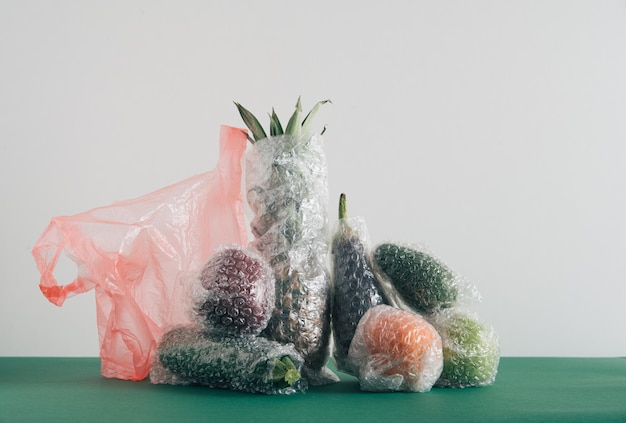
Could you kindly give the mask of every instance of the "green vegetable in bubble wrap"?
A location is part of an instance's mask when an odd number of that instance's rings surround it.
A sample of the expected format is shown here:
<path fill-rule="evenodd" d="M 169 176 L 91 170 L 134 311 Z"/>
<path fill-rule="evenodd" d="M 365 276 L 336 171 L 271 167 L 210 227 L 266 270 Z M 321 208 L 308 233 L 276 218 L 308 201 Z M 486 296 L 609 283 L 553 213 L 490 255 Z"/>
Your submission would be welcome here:
<path fill-rule="evenodd" d="M 332 329 L 334 344 L 333 356 L 338 369 L 353 374 L 357 374 L 356 369 L 351 369 L 347 359 L 349 348 L 358 324 L 363 315 L 371 308 L 385 302 L 378 282 L 371 268 L 368 249 L 367 230 L 363 219 L 356 217 L 347 217 L 345 194 L 341 194 L 339 205 L 339 219 L 332 243 L 333 306 L 332 311 Z"/>
<path fill-rule="evenodd" d="M 373 261 L 377 272 L 392 285 L 396 292 L 405 303 L 419 313 L 430 314 L 450 307 L 456 303 L 459 292 L 458 287 L 458 279 L 453 271 L 443 262 L 428 252 L 410 246 L 391 243 L 384 243 L 376 247 L 373 256 Z"/>
<path fill-rule="evenodd" d="M 162 338 L 158 346 L 157 359 L 153 365 L 150 375 L 151 382 L 159 384 L 199 384 L 214 388 L 222 388 L 253 393 L 276 394 L 290 394 L 306 390 L 306 381 L 301 378 L 300 370 L 304 361 L 292 346 L 283 345 L 261 337 L 250 336 L 215 336 L 195 326 L 181 326 L 168 331 Z"/>
<path fill-rule="evenodd" d="M 246 180 L 247 200 L 254 215 L 250 225 L 254 239 L 249 246 L 261 255 L 272 267 L 276 280 L 275 306 L 267 327 L 261 335 L 284 344 L 293 344 L 306 361 L 302 372 L 312 385 L 339 381 L 337 376 L 325 367 L 329 356 L 330 326 L 330 276 L 326 264 L 328 249 L 328 196 L 326 160 L 320 135 L 314 135 L 311 130 L 315 114 L 326 101 L 319 102 L 303 120 L 300 99 L 298 99 L 296 109 L 284 130 L 275 112 L 270 113 L 270 136 L 268 137 L 257 119 L 247 109 L 236 103 L 241 116 L 253 135 L 250 140 L 253 144 L 246 156 Z"/>
<path fill-rule="evenodd" d="M 449 310 L 434 317 L 432 323 L 439 333 L 442 339 L 444 364 L 442 373 L 435 386 L 459 388 L 490 385 L 494 383 L 499 363 L 500 353 L 499 341 L 493 328 L 483 323 L 475 315 L 465 312 Z"/>

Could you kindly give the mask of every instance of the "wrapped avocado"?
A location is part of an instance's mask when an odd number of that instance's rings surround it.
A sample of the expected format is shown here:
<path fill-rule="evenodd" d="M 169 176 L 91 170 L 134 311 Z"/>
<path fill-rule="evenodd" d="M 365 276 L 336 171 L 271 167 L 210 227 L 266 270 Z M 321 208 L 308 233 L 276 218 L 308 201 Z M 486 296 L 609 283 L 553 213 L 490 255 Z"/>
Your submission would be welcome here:
<path fill-rule="evenodd" d="M 454 305 L 459 294 L 456 274 L 444 263 L 430 253 L 411 246 L 392 243 L 384 243 L 376 247 L 373 256 L 373 261 L 376 271 L 393 286 L 394 290 L 407 305 L 419 313 L 430 314 Z"/>
<path fill-rule="evenodd" d="M 266 327 L 274 305 L 275 291 L 275 285 L 273 273 L 270 267 L 260 256 L 237 245 L 232 245 L 220 249 L 211 256 L 199 273 L 194 283 L 193 304 L 191 312 L 193 320 L 206 330 L 225 335 L 257 335 Z"/>
<path fill-rule="evenodd" d="M 199 384 L 214 388 L 222 388 L 253 393 L 276 394 L 290 394 L 306 390 L 306 381 L 301 378 L 300 371 L 303 361 L 301 357 L 292 346 L 283 345 L 265 338 L 252 336 L 224 337 L 216 336 L 194 326 L 181 326 L 168 331 L 162 338 L 158 347 L 157 358 L 150 375 L 152 383 L 183 384 Z"/>
<path fill-rule="evenodd" d="M 442 373 L 435 386 L 459 388 L 490 385 L 494 383 L 499 363 L 500 353 L 499 341 L 493 328 L 481 322 L 475 315 L 465 312 L 449 310 L 435 316 L 432 322 L 442 338 L 444 364 Z"/>
<path fill-rule="evenodd" d="M 322 146 L 321 136 L 312 134 L 311 128 L 314 116 L 325 101 L 319 102 L 303 120 L 299 98 L 295 110 L 284 131 L 276 114 L 272 112 L 270 116 L 270 136 L 268 136 L 254 116 L 240 105 L 236 104 L 243 119 L 253 135 L 250 139 L 253 145 L 246 155 L 246 181 L 247 199 L 254 216 L 250 223 L 254 239 L 249 246 L 261 255 L 272 267 L 276 281 L 275 288 L 275 306 L 268 324 L 261 335 L 284 344 L 293 344 L 305 361 L 303 373 L 310 383 L 315 385 L 339 381 L 338 377 L 325 366 L 330 354 L 330 275 L 326 265 L 328 250 L 328 197 L 326 161 Z"/>
<path fill-rule="evenodd" d="M 333 279 L 332 328 L 334 344 L 333 357 L 339 370 L 356 375 L 356 370 L 350 368 L 347 358 L 350 345 L 359 322 L 363 315 L 371 308 L 385 302 L 382 295 L 381 290 L 369 263 L 369 259 L 366 227 L 363 219 L 357 218 L 348 218 L 346 208 L 346 194 L 341 194 L 339 204 L 339 219 L 332 245 L 332 273 Z"/>

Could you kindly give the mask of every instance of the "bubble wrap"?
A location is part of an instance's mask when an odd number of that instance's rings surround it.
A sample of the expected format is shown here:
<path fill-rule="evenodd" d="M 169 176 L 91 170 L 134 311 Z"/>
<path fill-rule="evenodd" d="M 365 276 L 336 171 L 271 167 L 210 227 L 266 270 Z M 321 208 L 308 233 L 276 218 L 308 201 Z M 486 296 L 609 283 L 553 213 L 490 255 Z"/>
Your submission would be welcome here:
<path fill-rule="evenodd" d="M 325 367 L 329 354 L 330 328 L 330 280 L 326 262 L 328 252 L 327 213 L 328 203 L 327 170 L 321 137 L 299 138 L 284 135 L 266 138 L 256 142 L 246 154 L 246 177 L 247 199 L 254 216 L 250 224 L 254 239 L 250 246 L 271 264 L 276 278 L 276 299 L 275 308 L 267 327 L 261 335 L 282 343 L 292 343 L 305 359 L 304 374 L 313 385 L 338 381 L 337 376 Z"/>
<path fill-rule="evenodd" d="M 356 375 L 356 369 L 350 368 L 347 358 L 350 345 L 359 322 L 363 315 L 371 308 L 385 302 L 378 282 L 372 270 L 369 258 L 367 229 L 364 218 L 358 217 L 345 217 L 338 220 L 333 240 L 332 251 L 333 300 L 332 307 L 332 324 L 334 345 L 333 356 L 338 369 L 351 374 Z"/>
<path fill-rule="evenodd" d="M 441 374 L 443 366 L 442 341 L 434 327 L 418 314 L 386 305 L 379 305 L 370 309 L 359 322 L 349 350 L 348 358 L 350 365 L 357 369 L 361 389 L 365 391 L 399 391 L 426 392 L 430 390 Z"/>
<path fill-rule="evenodd" d="M 300 379 L 291 386 L 285 386 L 287 383 L 274 381 L 277 363 L 284 357 L 289 357 L 299 372 L 304 361 L 292 346 L 284 345 L 264 338 L 251 336 L 229 337 L 215 337 L 194 326 L 181 326 L 168 331 L 160 341 L 156 361 L 153 365 L 150 375 L 151 382 L 157 384 L 199 384 L 214 388 L 222 388 L 253 393 L 276 394 L 289 394 L 305 391 L 307 387 L 305 379 Z"/>
<path fill-rule="evenodd" d="M 372 253 L 372 263 L 374 271 L 381 281 L 387 296 L 394 305 L 404 309 L 411 309 L 421 314 L 427 315 L 480 298 L 479 294 L 475 287 L 450 269 L 443 261 L 423 246 L 393 243 L 386 242 L 378 245 Z"/>
<path fill-rule="evenodd" d="M 267 326 L 275 300 L 275 284 L 272 269 L 260 256 L 237 245 L 229 245 L 221 248 L 212 255 L 192 281 L 190 297 L 192 302 L 191 317 L 198 325 L 215 334 L 230 335 L 257 335 Z"/>
<path fill-rule="evenodd" d="M 438 331 L 442 339 L 444 365 L 440 379 L 436 382 L 436 386 L 459 388 L 490 385 L 495 382 L 500 356 L 500 348 L 497 336 L 493 328 L 485 324 L 473 313 L 452 310 L 447 310 L 432 317 L 431 322 Z"/>

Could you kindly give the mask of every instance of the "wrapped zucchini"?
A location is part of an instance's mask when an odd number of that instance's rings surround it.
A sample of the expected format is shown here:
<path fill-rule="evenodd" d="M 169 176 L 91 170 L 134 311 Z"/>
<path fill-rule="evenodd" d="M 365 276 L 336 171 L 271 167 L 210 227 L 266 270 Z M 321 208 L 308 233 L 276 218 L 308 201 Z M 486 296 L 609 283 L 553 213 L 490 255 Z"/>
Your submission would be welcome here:
<path fill-rule="evenodd" d="M 373 253 L 373 263 L 376 271 L 387 284 L 391 284 L 394 292 L 407 305 L 419 313 L 431 314 L 450 307 L 456 304 L 459 294 L 459 278 L 445 263 L 427 251 L 413 246 L 390 243 L 384 243 L 377 246 Z"/>
<path fill-rule="evenodd" d="M 341 194 L 339 204 L 339 219 L 333 240 L 332 249 L 333 300 L 332 307 L 332 329 L 334 344 L 333 357 L 338 369 L 356 376 L 356 370 L 350 367 L 347 358 L 351 342 L 358 324 L 363 315 L 371 308 L 385 302 L 369 261 L 367 229 L 364 220 L 358 217 L 348 217 L 346 207 L 346 194 Z"/>
<path fill-rule="evenodd" d="M 157 353 L 157 360 L 153 365 L 150 376 L 151 382 L 157 384 L 199 384 L 214 388 L 222 388 L 253 393 L 276 394 L 290 394 L 306 390 L 306 381 L 301 378 L 300 371 L 304 361 L 292 346 L 285 345 L 260 337 L 251 336 L 223 337 L 213 335 L 195 326 L 181 326 L 168 331 L 161 339 Z"/>
<path fill-rule="evenodd" d="M 298 99 L 296 110 L 284 130 L 274 111 L 270 116 L 270 137 L 266 134 L 256 118 L 242 106 L 237 104 L 240 114 L 253 135 L 250 139 L 253 145 L 246 155 L 246 179 L 247 199 L 254 216 L 251 222 L 251 229 L 254 239 L 249 246 L 261 255 L 272 267 L 276 280 L 275 306 L 267 327 L 261 335 L 285 344 L 293 344 L 306 361 L 302 372 L 311 384 L 323 384 L 338 381 L 338 377 L 325 366 L 329 356 L 330 326 L 330 276 L 326 264 L 328 249 L 328 203 L 327 170 L 321 135 L 313 135 L 311 129 L 314 116 L 325 101 L 318 103 L 303 120 L 300 99 Z"/>

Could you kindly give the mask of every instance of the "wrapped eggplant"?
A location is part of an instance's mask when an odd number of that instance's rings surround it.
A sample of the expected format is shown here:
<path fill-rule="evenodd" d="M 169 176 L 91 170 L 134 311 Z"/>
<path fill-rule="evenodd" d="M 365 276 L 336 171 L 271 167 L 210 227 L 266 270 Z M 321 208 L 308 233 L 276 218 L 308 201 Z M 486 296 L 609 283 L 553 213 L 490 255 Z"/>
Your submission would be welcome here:
<path fill-rule="evenodd" d="M 367 230 L 364 220 L 358 217 L 347 217 L 346 194 L 341 194 L 339 202 L 339 219 L 333 240 L 332 249 L 333 300 L 332 307 L 332 329 L 334 344 L 333 357 L 338 369 L 356 376 L 357 370 L 351 368 L 347 359 L 349 348 L 358 324 L 363 315 L 371 308 L 385 302 L 378 282 L 371 268 L 369 259 Z"/>
<path fill-rule="evenodd" d="M 157 384 L 199 384 L 214 388 L 221 388 L 254 393 L 275 394 L 289 394 L 306 391 L 307 386 L 300 373 L 303 362 L 302 358 L 292 346 L 284 345 L 261 337 L 251 336 L 216 336 L 196 326 L 181 326 L 166 332 L 159 343 L 156 360 L 152 368 L 150 376 L 151 382 Z"/>
<path fill-rule="evenodd" d="M 339 381 L 338 377 L 325 366 L 329 357 L 330 325 L 330 276 L 326 264 L 328 249 L 328 201 L 327 170 L 321 135 L 313 135 L 311 129 L 313 119 L 319 108 L 326 101 L 319 102 L 303 120 L 301 104 L 299 98 L 295 111 L 284 130 L 275 112 L 270 115 L 270 136 L 267 136 L 257 119 L 243 107 L 236 103 L 242 118 L 254 136 L 249 138 L 253 145 L 246 155 L 246 180 L 247 200 L 254 215 L 250 226 L 254 238 L 249 247 L 258 252 L 272 267 L 276 280 L 275 306 L 267 327 L 261 335 L 285 344 L 293 344 L 306 361 L 302 372 L 312 385 Z"/>

